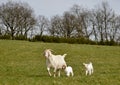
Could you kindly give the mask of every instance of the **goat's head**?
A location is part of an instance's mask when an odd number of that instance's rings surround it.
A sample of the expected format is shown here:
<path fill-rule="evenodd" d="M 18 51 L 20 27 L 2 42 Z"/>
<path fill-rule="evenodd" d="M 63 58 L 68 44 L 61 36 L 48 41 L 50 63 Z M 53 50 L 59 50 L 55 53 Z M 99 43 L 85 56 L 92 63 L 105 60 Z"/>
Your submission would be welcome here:
<path fill-rule="evenodd" d="M 65 65 L 63 65 L 62 68 L 63 69 L 65 70 L 67 66 Z"/>
<path fill-rule="evenodd" d="M 88 64 L 84 63 L 82 64 L 85 66 Z"/>
<path fill-rule="evenodd" d="M 88 64 L 84 63 L 83 64 L 85 67 L 86 69 L 88 66 Z"/>
<path fill-rule="evenodd" d="M 50 55 L 51 57 L 52 51 L 51 53 L 51 49 L 47 49 L 44 51 L 44 55 L 47 59 Z"/>

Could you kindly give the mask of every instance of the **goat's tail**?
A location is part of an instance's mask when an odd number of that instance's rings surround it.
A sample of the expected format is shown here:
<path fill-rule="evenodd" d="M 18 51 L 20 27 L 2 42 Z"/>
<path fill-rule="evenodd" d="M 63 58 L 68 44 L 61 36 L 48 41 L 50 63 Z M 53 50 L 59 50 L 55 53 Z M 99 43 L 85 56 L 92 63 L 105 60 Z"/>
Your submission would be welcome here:
<path fill-rule="evenodd" d="M 92 65 L 92 62 L 88 63 Z"/>
<path fill-rule="evenodd" d="M 68 54 L 64 54 L 63 57 L 64 57 Z"/>

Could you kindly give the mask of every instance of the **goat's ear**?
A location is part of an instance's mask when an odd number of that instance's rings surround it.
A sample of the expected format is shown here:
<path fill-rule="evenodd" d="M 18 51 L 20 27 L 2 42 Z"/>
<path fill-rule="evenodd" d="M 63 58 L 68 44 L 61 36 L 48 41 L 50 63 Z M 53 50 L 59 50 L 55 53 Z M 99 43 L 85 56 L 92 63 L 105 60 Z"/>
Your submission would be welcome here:
<path fill-rule="evenodd" d="M 51 52 L 55 52 L 51 49 L 47 49 L 50 50 Z"/>

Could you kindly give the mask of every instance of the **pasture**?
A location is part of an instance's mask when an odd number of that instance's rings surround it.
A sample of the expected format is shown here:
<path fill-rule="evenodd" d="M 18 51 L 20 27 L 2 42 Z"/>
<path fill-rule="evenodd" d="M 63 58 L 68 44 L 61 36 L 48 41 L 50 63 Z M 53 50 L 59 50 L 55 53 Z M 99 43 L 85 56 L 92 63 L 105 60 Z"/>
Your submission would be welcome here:
<path fill-rule="evenodd" d="M 89 45 L 76 44 L 56 43 L 52 43 L 34 42 L 10 40 L 0 40 L 0 85 L 120 85 L 120 47 L 118 46 L 107 46 Z M 46 69 L 45 58 L 43 55 L 43 51 L 47 48 L 49 48 L 54 50 L 54 53 L 52 54 L 62 54 L 67 53 L 67 55 L 65 58 L 67 64 L 73 67 L 74 75 L 73 77 L 66 77 L 64 71 L 62 72 L 61 77 L 56 77 L 55 79 L 52 75 L 52 77 L 49 77 L 49 76 Z M 92 62 L 94 67 L 94 71 L 93 75 L 89 76 L 85 76 L 85 72 L 84 67 L 82 64 L 83 62 L 87 63 L 91 61 Z"/>

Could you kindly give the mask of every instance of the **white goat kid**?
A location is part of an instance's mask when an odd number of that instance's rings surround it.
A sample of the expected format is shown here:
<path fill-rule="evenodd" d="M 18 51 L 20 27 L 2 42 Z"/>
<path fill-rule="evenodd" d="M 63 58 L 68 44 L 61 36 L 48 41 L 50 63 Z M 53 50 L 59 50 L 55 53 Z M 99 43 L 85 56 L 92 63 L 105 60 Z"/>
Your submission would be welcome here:
<path fill-rule="evenodd" d="M 89 75 L 93 74 L 93 66 L 91 62 L 87 64 L 85 63 L 82 64 L 85 66 L 86 70 L 86 77 L 89 73 Z"/>
<path fill-rule="evenodd" d="M 65 69 L 65 72 L 68 77 L 71 75 L 72 76 L 74 76 L 73 70 L 71 66 L 67 66 Z"/>
<path fill-rule="evenodd" d="M 50 49 L 46 49 L 44 52 L 44 57 L 45 55 L 46 59 L 47 70 L 50 76 L 52 76 L 50 72 L 50 68 L 54 68 L 54 77 L 56 76 L 56 72 L 58 69 L 58 76 L 60 76 L 60 71 L 61 69 L 65 69 L 67 65 L 66 64 L 65 60 L 64 59 L 66 55 L 67 54 L 61 55 L 53 55 Z"/>

